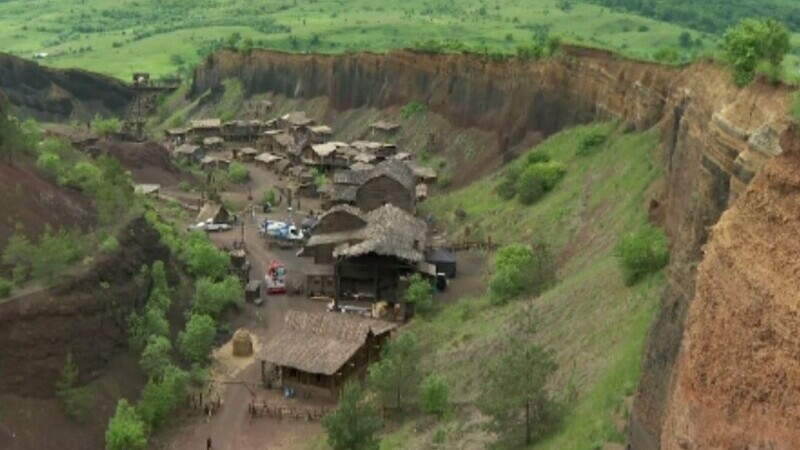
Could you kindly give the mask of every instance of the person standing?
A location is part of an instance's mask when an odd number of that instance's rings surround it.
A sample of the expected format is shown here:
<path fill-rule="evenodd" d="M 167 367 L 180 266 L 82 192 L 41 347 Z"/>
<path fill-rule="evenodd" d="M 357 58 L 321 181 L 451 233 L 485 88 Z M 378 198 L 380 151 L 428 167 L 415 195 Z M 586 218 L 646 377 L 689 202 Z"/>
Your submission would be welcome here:
<path fill-rule="evenodd" d="M 212 443 L 212 439 L 209 437 L 207 439 L 207 450 L 212 450 L 213 447 Z"/>

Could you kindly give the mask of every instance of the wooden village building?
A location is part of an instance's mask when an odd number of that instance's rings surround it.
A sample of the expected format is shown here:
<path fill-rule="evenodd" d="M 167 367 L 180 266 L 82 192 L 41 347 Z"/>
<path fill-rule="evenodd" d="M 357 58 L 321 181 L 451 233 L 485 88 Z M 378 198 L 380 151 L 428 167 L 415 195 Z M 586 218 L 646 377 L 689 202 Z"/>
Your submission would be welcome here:
<path fill-rule="evenodd" d="M 284 115 L 279 119 L 278 124 L 280 127 L 295 134 L 304 134 L 307 129 L 313 125 L 314 125 L 315 121 L 307 116 L 304 111 L 296 111 Z"/>
<path fill-rule="evenodd" d="M 408 212 L 413 212 L 415 208 L 416 190 L 416 179 L 413 173 L 404 162 L 393 160 L 386 160 L 369 170 L 348 170 L 335 172 L 331 183 L 326 189 L 323 205 L 327 207 L 343 204 L 353 205 L 366 212 L 373 210 L 385 204 L 392 204 Z"/>
<path fill-rule="evenodd" d="M 259 152 L 255 149 L 251 147 L 246 147 L 241 149 L 235 150 L 235 155 L 234 159 L 244 162 L 254 162 L 256 157 Z"/>
<path fill-rule="evenodd" d="M 282 160 L 282 157 L 273 154 L 268 152 L 264 152 L 257 155 L 254 159 L 255 164 L 263 169 L 269 169 L 273 168 L 274 164 L 278 161 Z"/>
<path fill-rule="evenodd" d="M 218 119 L 202 119 L 200 120 L 192 120 L 188 133 L 190 138 L 197 139 L 202 139 L 208 137 L 219 136 L 221 132 L 221 121 Z"/>
<path fill-rule="evenodd" d="M 211 137 L 203 138 L 202 145 L 205 151 L 220 151 L 224 149 L 224 145 L 225 141 L 223 138 L 216 136 Z"/>
<path fill-rule="evenodd" d="M 291 310 L 287 314 L 282 332 L 266 343 L 261 353 L 262 367 L 262 378 L 267 382 L 270 377 L 266 369 L 267 364 L 273 365 L 277 381 L 280 387 L 316 395 L 337 397 L 347 381 L 354 378 L 363 379 L 369 364 L 379 359 L 381 350 L 398 326 L 394 323 L 345 314 L 314 313 Z"/>
<path fill-rule="evenodd" d="M 290 134 L 281 130 L 270 130 L 263 133 L 258 145 L 260 150 L 281 156 L 287 156 L 295 145 L 295 138 Z"/>
<path fill-rule="evenodd" d="M 387 204 L 370 212 L 365 212 L 348 205 L 336 206 L 324 214 L 312 230 L 312 235 L 301 252 L 301 256 L 313 257 L 316 264 L 333 264 L 336 290 L 335 299 L 364 299 L 375 302 L 384 301 L 392 305 L 403 303 L 401 277 L 416 272 L 420 263 L 424 262 L 427 233 L 426 223 L 392 204 Z"/>
<path fill-rule="evenodd" d="M 200 163 L 201 167 L 204 171 L 208 171 L 219 170 L 227 171 L 230 165 L 230 160 L 213 156 L 206 156 L 201 159 Z"/>
<path fill-rule="evenodd" d="M 381 120 L 370 125 L 371 134 L 376 137 L 385 138 L 394 135 L 399 129 L 401 125 L 398 123 Z"/>
<path fill-rule="evenodd" d="M 187 164 L 199 164 L 204 157 L 205 153 L 200 146 L 190 144 L 186 143 L 179 146 L 173 150 L 172 155 L 173 159 L 177 162 Z"/>
<path fill-rule="evenodd" d="M 188 128 L 174 128 L 172 129 L 168 129 L 164 131 L 166 143 L 173 146 L 177 146 L 182 144 L 186 142 L 187 137 L 189 130 Z"/>
<path fill-rule="evenodd" d="M 319 125 L 315 126 L 310 126 L 308 129 L 308 137 L 309 141 L 313 144 L 319 144 L 327 142 L 332 137 L 333 133 L 332 128 L 326 125 Z"/>

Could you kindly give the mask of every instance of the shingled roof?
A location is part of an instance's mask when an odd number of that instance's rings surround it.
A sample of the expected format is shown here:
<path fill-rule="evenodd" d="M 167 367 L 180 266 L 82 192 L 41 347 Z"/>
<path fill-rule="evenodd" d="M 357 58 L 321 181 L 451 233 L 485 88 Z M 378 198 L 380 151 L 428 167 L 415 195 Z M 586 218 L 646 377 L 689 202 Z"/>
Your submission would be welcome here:
<path fill-rule="evenodd" d="M 398 326 L 393 323 L 351 315 L 330 313 L 313 313 L 291 310 L 286 315 L 284 328 L 278 336 L 267 343 L 262 352 L 262 359 L 280 366 L 293 368 L 308 373 L 330 375 L 336 374 L 365 343 L 369 334 L 379 336 L 392 331 Z"/>

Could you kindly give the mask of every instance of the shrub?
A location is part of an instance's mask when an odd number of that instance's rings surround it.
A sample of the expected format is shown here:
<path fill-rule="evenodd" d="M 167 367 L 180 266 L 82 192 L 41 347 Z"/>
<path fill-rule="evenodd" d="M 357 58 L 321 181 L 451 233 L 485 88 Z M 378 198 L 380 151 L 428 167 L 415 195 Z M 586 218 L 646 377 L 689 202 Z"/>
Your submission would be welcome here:
<path fill-rule="evenodd" d="M 148 339 L 139 361 L 140 366 L 144 372 L 150 378 L 161 378 L 166 368 L 170 362 L 170 354 L 172 349 L 171 344 L 168 338 L 163 336 L 151 335 Z"/>
<path fill-rule="evenodd" d="M 655 60 L 661 62 L 669 64 L 673 64 L 677 63 L 680 59 L 680 55 L 674 48 L 668 47 L 663 47 L 657 51 L 653 56 Z"/>
<path fill-rule="evenodd" d="M 188 380 L 188 375 L 182 370 L 170 364 L 165 367 L 163 371 L 163 375 L 160 380 L 151 378 L 148 382 L 143 391 L 137 409 L 139 415 L 143 420 L 147 424 L 153 429 L 159 429 L 165 422 L 170 413 L 179 405 L 183 398 Z"/>
<path fill-rule="evenodd" d="M 374 408 L 366 403 L 360 387 L 355 383 L 348 383 L 345 387 L 338 407 L 335 412 L 325 417 L 323 423 L 328 435 L 328 445 L 334 450 L 378 450 L 380 445 L 376 434 L 382 427 L 380 416 Z"/>
<path fill-rule="evenodd" d="M 193 232 L 188 235 L 183 245 L 183 256 L 188 268 L 189 273 L 197 277 L 205 277 L 217 280 L 223 278 L 228 272 L 230 265 L 230 258 L 228 254 L 218 250 L 203 232 Z"/>
<path fill-rule="evenodd" d="M 247 169 L 243 164 L 239 163 L 232 163 L 229 167 L 228 171 L 228 175 L 231 180 L 235 183 L 241 184 L 246 183 L 249 179 L 249 173 Z"/>
<path fill-rule="evenodd" d="M 736 26 L 728 29 L 724 34 L 722 48 L 733 69 L 735 82 L 740 85 L 745 85 L 751 82 L 755 76 L 755 71 L 760 61 L 765 61 L 777 69 L 781 64 L 785 56 L 791 48 L 790 34 L 785 25 L 773 19 L 745 19 Z"/>
<path fill-rule="evenodd" d="M 420 354 L 420 348 L 416 336 L 409 331 L 401 334 L 382 349 L 380 361 L 370 366 L 368 370 L 368 380 L 370 387 L 378 393 L 385 407 L 391 405 L 402 409 L 405 400 L 416 396 L 420 378 L 419 366 Z"/>
<path fill-rule="evenodd" d="M 656 272 L 666 266 L 669 260 L 669 255 L 667 238 L 663 231 L 649 224 L 636 231 L 621 238 L 617 243 L 614 254 L 619 258 L 626 285 L 634 285 L 648 275 Z"/>
<path fill-rule="evenodd" d="M 261 198 L 261 203 L 264 205 L 268 204 L 275 207 L 277 198 L 274 190 L 270 189 L 263 192 Z"/>
<path fill-rule="evenodd" d="M 501 304 L 527 293 L 537 295 L 549 287 L 555 279 L 555 269 L 554 258 L 548 247 L 544 244 L 537 244 L 534 248 L 521 244 L 511 244 L 498 250 L 494 262 L 494 272 L 489 285 L 489 293 L 494 304 Z"/>
<path fill-rule="evenodd" d="M 142 350 L 152 336 L 158 336 L 169 337 L 169 324 L 163 312 L 159 308 L 149 304 L 144 313 L 145 314 L 131 313 L 128 320 L 128 334 L 130 347 L 136 350 Z"/>
<path fill-rule="evenodd" d="M 518 58 L 528 60 L 540 59 L 544 56 L 545 50 L 537 41 L 529 45 L 523 45 L 517 46 L 516 50 L 516 54 Z"/>
<path fill-rule="evenodd" d="M 535 151 L 531 151 L 527 154 L 525 159 L 526 165 L 530 165 L 540 163 L 545 163 L 550 161 L 550 157 L 549 154 L 543 151 L 539 151 L 533 150 Z"/>
<path fill-rule="evenodd" d="M 520 200 L 523 205 L 528 205 L 532 204 L 538 200 L 545 194 L 554 188 L 566 173 L 566 169 L 561 163 L 554 162 L 532 164 L 525 168 L 518 180 L 516 190 Z"/>
<path fill-rule="evenodd" d="M 105 119 L 100 116 L 101 115 L 96 115 L 94 119 L 90 124 L 92 129 L 99 135 L 105 137 L 115 132 L 119 131 L 120 127 L 120 123 L 119 119 L 113 117 Z"/>
<path fill-rule="evenodd" d="M 93 399 L 90 391 L 85 387 L 79 386 L 79 371 L 77 366 L 74 362 L 71 353 L 67 353 L 65 364 L 60 373 L 60 377 L 56 387 L 56 394 L 62 402 L 66 414 L 72 421 L 81 422 L 90 414 Z"/>
<path fill-rule="evenodd" d="M 61 170 L 61 159 L 59 155 L 55 153 L 51 152 L 44 152 L 39 155 L 36 162 L 37 167 L 44 172 L 53 177 L 57 177 Z"/>
<path fill-rule="evenodd" d="M 602 130 L 593 130 L 582 135 L 581 135 L 576 154 L 580 156 L 586 156 L 592 153 L 607 142 L 609 134 Z"/>
<path fill-rule="evenodd" d="M 800 120 L 800 92 L 796 92 L 791 95 L 791 107 L 792 115 L 796 120 Z"/>
<path fill-rule="evenodd" d="M 110 420 L 108 428 L 106 432 L 106 445 L 108 450 L 145 450 L 147 447 L 147 438 L 145 424 L 139 416 L 136 411 L 124 398 L 118 402 L 115 414 Z"/>
<path fill-rule="evenodd" d="M 193 312 L 208 315 L 212 317 L 218 317 L 228 306 L 235 305 L 240 305 L 243 301 L 243 291 L 239 279 L 234 276 L 229 276 L 219 283 L 207 278 L 200 279 L 196 285 L 193 308 Z"/>
<path fill-rule="evenodd" d="M 12 289 L 12 282 L 4 278 L 0 277 L 0 299 L 9 297 Z"/>
<path fill-rule="evenodd" d="M 180 190 L 184 192 L 188 192 L 192 190 L 192 185 L 187 181 L 181 181 L 178 186 Z"/>
<path fill-rule="evenodd" d="M 116 252 L 119 248 L 119 243 L 115 236 L 109 236 L 101 242 L 100 247 L 101 250 L 106 253 L 111 253 Z"/>
<path fill-rule="evenodd" d="M 71 264 L 83 258 L 85 249 L 77 234 L 72 234 L 63 229 L 58 233 L 54 233 L 46 226 L 45 232 L 41 237 L 31 256 L 31 273 L 34 278 L 52 282 L 59 275 L 66 271 Z"/>
<path fill-rule="evenodd" d="M 416 115 L 423 114 L 427 112 L 427 106 L 417 101 L 412 101 L 401 108 L 400 112 L 402 119 L 407 119 Z"/>
<path fill-rule="evenodd" d="M 58 183 L 64 186 L 77 188 L 87 193 L 94 193 L 102 184 L 103 174 L 100 168 L 89 162 L 85 161 L 81 161 L 62 172 L 59 176 Z"/>
<path fill-rule="evenodd" d="M 522 165 L 515 164 L 508 167 L 504 176 L 496 188 L 497 195 L 505 200 L 509 200 L 515 197 L 517 193 L 517 184 L 521 173 L 524 168 Z"/>
<path fill-rule="evenodd" d="M 442 417 L 449 409 L 449 385 L 447 381 L 443 376 L 436 374 L 432 374 L 425 378 L 420 389 L 420 407 L 426 413 L 436 415 Z"/>
<path fill-rule="evenodd" d="M 213 345 L 216 332 L 214 319 L 207 315 L 193 313 L 186 325 L 185 331 L 181 332 L 178 338 L 180 349 L 186 358 L 193 362 L 202 363 L 207 361 L 209 353 Z"/>
<path fill-rule="evenodd" d="M 430 283 L 419 274 L 414 274 L 409 280 L 409 284 L 404 295 L 405 300 L 414 307 L 414 311 L 424 316 L 428 314 L 433 307 L 433 289 Z"/>

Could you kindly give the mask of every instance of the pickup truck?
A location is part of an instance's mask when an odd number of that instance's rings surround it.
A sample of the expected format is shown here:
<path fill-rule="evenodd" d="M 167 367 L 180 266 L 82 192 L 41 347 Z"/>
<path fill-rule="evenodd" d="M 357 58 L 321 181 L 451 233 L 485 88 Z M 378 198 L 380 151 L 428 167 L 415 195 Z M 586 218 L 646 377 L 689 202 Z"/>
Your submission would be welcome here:
<path fill-rule="evenodd" d="M 187 229 L 187 231 L 202 231 L 211 232 L 226 231 L 231 229 L 231 225 L 224 223 L 215 223 L 210 219 L 203 222 L 191 225 Z"/>

